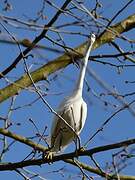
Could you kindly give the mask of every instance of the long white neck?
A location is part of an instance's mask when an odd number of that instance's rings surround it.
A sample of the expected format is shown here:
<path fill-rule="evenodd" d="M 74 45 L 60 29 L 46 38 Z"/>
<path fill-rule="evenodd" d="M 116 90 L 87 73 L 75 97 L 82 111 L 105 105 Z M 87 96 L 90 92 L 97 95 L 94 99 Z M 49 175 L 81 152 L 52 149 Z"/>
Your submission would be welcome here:
<path fill-rule="evenodd" d="M 88 62 L 89 55 L 92 48 L 92 46 L 94 42 L 92 42 L 89 40 L 86 51 L 84 59 L 81 63 L 81 65 L 79 77 L 77 82 L 76 87 L 74 91 L 75 92 L 79 95 L 82 96 L 83 87 L 85 75 L 86 70 Z"/>

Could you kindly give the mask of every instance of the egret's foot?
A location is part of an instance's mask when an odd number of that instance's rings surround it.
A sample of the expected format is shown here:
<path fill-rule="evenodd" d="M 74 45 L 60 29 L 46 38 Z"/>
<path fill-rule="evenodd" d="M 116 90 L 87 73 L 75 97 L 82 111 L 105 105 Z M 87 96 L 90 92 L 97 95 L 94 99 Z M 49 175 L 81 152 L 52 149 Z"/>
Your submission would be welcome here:
<path fill-rule="evenodd" d="M 53 154 L 54 156 L 53 152 L 50 151 L 46 152 L 44 155 L 43 153 L 43 158 L 47 160 L 48 162 L 48 164 L 52 164 L 53 162 Z"/>
<path fill-rule="evenodd" d="M 84 147 L 80 147 L 80 148 L 75 150 L 75 155 L 78 159 L 80 153 L 85 151 L 85 148 Z"/>
<path fill-rule="evenodd" d="M 84 152 L 85 150 L 85 148 L 84 147 L 80 147 L 78 150 L 78 152 Z"/>

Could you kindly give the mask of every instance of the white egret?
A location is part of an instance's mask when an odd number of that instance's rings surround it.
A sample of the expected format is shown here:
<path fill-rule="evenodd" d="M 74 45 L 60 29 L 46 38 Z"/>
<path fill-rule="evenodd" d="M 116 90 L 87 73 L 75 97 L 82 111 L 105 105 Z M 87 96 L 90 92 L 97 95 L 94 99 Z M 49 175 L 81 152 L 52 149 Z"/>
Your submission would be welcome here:
<path fill-rule="evenodd" d="M 82 95 L 84 79 L 89 56 L 93 43 L 94 45 L 95 39 L 95 35 L 93 34 L 92 33 L 88 40 L 88 44 L 86 50 L 85 55 L 81 64 L 79 77 L 75 88 L 70 96 L 65 98 L 62 103 L 61 103 L 57 112 L 68 124 L 70 126 L 67 126 L 65 122 L 58 116 L 55 115 L 54 120 L 52 124 L 51 133 L 51 149 L 50 149 L 52 153 L 56 153 L 62 150 L 69 144 L 74 140 L 76 140 L 82 130 L 84 126 L 87 115 L 87 105 L 83 99 Z"/>

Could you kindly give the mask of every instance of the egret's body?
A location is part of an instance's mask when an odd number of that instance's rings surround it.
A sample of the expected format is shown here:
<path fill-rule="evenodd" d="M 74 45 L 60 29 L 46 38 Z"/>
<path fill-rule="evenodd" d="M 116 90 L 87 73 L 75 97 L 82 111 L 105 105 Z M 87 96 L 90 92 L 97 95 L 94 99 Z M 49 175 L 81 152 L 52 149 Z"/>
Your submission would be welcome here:
<path fill-rule="evenodd" d="M 75 88 L 71 96 L 65 98 L 61 104 L 60 103 L 59 109 L 57 112 L 69 125 L 68 127 L 63 120 L 59 117 L 57 116 L 56 115 L 52 124 L 51 133 L 51 151 L 53 152 L 57 152 L 62 150 L 63 149 L 74 140 L 75 140 L 80 133 L 84 126 L 87 115 L 87 105 L 83 99 L 82 96 L 83 86 L 86 68 L 87 67 L 88 59 L 92 46 L 95 40 L 95 36 L 93 33 L 88 41 L 88 44 L 85 55 L 84 60 L 81 64 L 80 74 Z M 70 128 L 71 126 L 74 130 L 74 131 Z"/>
<path fill-rule="evenodd" d="M 52 125 L 51 134 L 51 143 L 52 151 L 58 152 L 59 151 L 64 148 L 75 139 L 76 139 L 76 135 L 79 135 L 84 125 L 87 114 L 87 106 L 86 104 L 80 96 L 76 94 L 75 96 L 74 94 L 64 99 L 64 101 L 60 104 L 58 114 L 65 119 L 68 124 L 73 128 L 76 133 L 77 134 L 75 134 L 64 122 L 63 120 L 58 117 L 55 117 L 54 121 L 55 125 Z"/>

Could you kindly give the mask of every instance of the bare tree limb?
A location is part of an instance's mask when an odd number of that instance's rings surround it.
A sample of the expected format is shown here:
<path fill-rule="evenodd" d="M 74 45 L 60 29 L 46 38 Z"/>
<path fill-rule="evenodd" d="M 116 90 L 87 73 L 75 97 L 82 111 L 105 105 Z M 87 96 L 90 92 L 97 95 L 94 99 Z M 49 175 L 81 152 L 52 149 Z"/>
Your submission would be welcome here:
<path fill-rule="evenodd" d="M 8 68 L 7 68 L 2 72 L 0 74 L 0 79 L 4 77 L 3 76 L 9 73 L 12 69 L 16 67 L 16 66 L 22 58 L 28 54 L 36 45 L 41 39 L 43 39 L 49 28 L 50 27 L 53 25 L 58 18 L 59 16 L 71 1 L 72 0 L 66 0 L 62 6 L 56 13 L 53 17 L 49 22 L 48 24 L 44 26 L 44 30 L 40 33 L 40 35 L 36 37 L 28 48 L 27 48 L 21 53 L 19 55 Z"/>
<path fill-rule="evenodd" d="M 51 161 L 44 159 L 30 159 L 28 160 L 22 161 L 14 163 L 1 163 L 0 166 L 0 171 L 15 170 L 19 168 L 23 168 L 24 167 L 37 165 L 38 166 L 42 166 L 40 165 L 48 163 Z M 108 179 L 116 179 L 116 180 L 118 179 L 116 175 L 114 174 L 107 173 L 105 172 L 106 171 L 102 172 L 97 168 L 95 168 L 87 164 L 77 161 L 77 162 L 81 168 L 86 170 L 92 173 L 99 175 L 103 177 L 106 177 Z M 64 162 L 69 163 L 75 166 L 76 166 L 76 165 L 72 159 L 68 159 L 72 157 L 72 158 L 74 158 L 70 155 L 74 153 L 70 153 L 68 154 L 56 156 L 53 157 L 53 162 L 55 162 L 60 160 L 64 160 Z M 121 175 L 119 176 L 121 180 L 135 180 L 135 176 Z M 74 155 L 76 154 L 75 152 Z"/>
<path fill-rule="evenodd" d="M 59 54 L 63 52 L 62 50 L 59 50 L 55 48 L 51 47 L 49 47 L 42 45 L 36 44 L 38 45 L 36 45 L 32 48 L 47 50 L 45 51 L 50 51 L 55 53 L 59 53 Z M 31 41 L 28 39 L 21 39 L 23 40 L 18 40 L 18 43 L 23 46 L 26 47 L 28 47 L 33 46 Z M 1 37 L 0 42 L 0 43 L 5 44 L 16 45 L 16 42 L 9 39 L 2 39 Z"/>
<path fill-rule="evenodd" d="M 82 57 L 83 53 L 85 48 L 86 42 L 82 44 L 74 50 L 80 53 L 80 57 L 77 52 L 72 54 L 73 55 L 65 54 L 57 58 L 46 64 L 40 68 L 32 72 L 31 75 L 33 79 L 34 82 L 37 82 L 43 80 L 51 74 L 59 70 L 60 69 L 64 68 L 71 63 L 73 58 L 75 59 L 81 57 Z M 108 43 L 112 41 L 122 33 L 126 32 L 134 28 L 135 26 L 135 14 L 132 15 L 120 22 L 112 26 L 111 25 L 112 32 L 110 31 L 106 31 L 100 36 L 99 36 L 94 44 L 93 49 L 95 49 L 106 43 Z M 2 102 L 16 94 L 18 94 L 21 90 L 26 88 L 26 87 L 30 86 L 32 82 L 31 81 L 28 76 L 28 75 L 25 74 L 19 79 L 13 83 L 6 87 L 0 90 L 0 102 Z M 2 73 L 1 76 L 3 76 Z M 113 33 L 116 32 L 118 33 Z"/>
<path fill-rule="evenodd" d="M 81 151 L 80 150 L 77 154 L 73 152 L 73 153 L 66 154 L 60 155 L 61 159 L 58 160 L 62 160 L 63 157 L 66 157 L 66 159 L 72 158 L 78 156 L 89 156 L 94 154 L 97 153 L 110 150 L 120 148 L 124 146 L 126 147 L 130 145 L 135 144 L 135 139 L 128 139 L 130 140 L 123 141 L 116 143 L 103 146 L 96 147 L 92 149 Z M 36 143 L 33 141 L 32 141 L 25 137 L 21 136 L 6 129 L 2 128 L 0 128 L 0 134 L 4 135 L 13 139 L 17 141 L 27 145 L 31 147 L 36 150 L 38 150 L 44 152 L 49 148 L 46 148 L 46 147 Z"/>
<path fill-rule="evenodd" d="M 76 165 L 72 159 L 79 156 L 90 156 L 96 153 L 97 153 L 114 149 L 123 147 L 124 146 L 128 146 L 135 143 L 135 139 L 132 139 L 128 140 L 116 143 L 103 146 L 96 147 L 92 149 L 82 151 L 78 151 L 78 153 L 74 152 L 66 154 L 59 155 L 57 156 L 53 156 L 51 162 L 53 161 L 54 162 L 62 160 L 75 166 L 77 166 Z M 45 159 L 41 158 L 42 159 L 31 159 L 14 163 L 9 163 L 11 162 L 5 163 L 0 163 L 0 171 L 12 170 L 16 170 L 16 169 L 25 167 L 30 166 L 37 165 L 41 166 L 43 164 L 49 163 L 50 161 L 49 159 Z M 13 139 L 17 141 L 27 145 L 31 147 L 35 150 L 39 150 L 40 152 L 44 152 L 48 149 L 47 148 L 30 140 L 29 139 L 11 132 L 12 131 L 5 130 L 7 129 L 0 128 L 0 134 L 4 135 Z M 81 168 L 93 173 L 94 173 L 103 177 L 107 177 L 109 179 L 118 179 L 116 175 L 104 172 L 103 170 L 102 172 L 97 168 L 91 167 L 91 166 L 78 161 L 79 165 Z M 132 176 L 120 175 L 120 179 L 125 180 L 135 180 L 135 176 Z"/>
<path fill-rule="evenodd" d="M 31 147 L 35 150 L 38 150 L 43 152 L 47 150 L 48 148 L 45 147 L 45 146 L 38 144 L 33 141 L 32 141 L 27 138 L 14 133 L 6 129 L 2 128 L 0 128 L 0 134 L 4 135 L 5 136 L 9 137 L 17 141 L 27 145 Z"/>
<path fill-rule="evenodd" d="M 97 153 L 110 150 L 120 148 L 125 146 L 126 147 L 130 145 L 135 144 L 135 139 L 128 139 L 130 140 L 122 141 L 117 143 L 101 146 L 93 148 L 88 150 L 78 151 L 78 153 L 74 152 L 66 154 L 63 154 L 58 156 L 54 156 L 54 158 L 52 159 L 54 162 L 59 160 L 70 159 L 71 159 L 78 156 L 90 156 L 96 153 Z M 8 130 L 3 128 L 0 128 L 0 134 L 4 135 L 13 139 L 17 141 L 27 145 L 31 147 L 36 150 L 38 150 L 42 152 L 45 152 L 48 148 L 45 147 L 32 141 L 27 138 L 16 134 L 11 132 L 11 131 Z M 49 161 L 50 160 L 46 161 L 49 162 Z"/>

